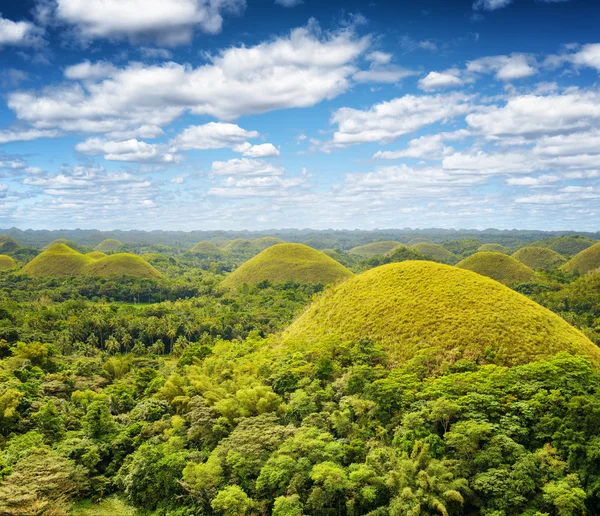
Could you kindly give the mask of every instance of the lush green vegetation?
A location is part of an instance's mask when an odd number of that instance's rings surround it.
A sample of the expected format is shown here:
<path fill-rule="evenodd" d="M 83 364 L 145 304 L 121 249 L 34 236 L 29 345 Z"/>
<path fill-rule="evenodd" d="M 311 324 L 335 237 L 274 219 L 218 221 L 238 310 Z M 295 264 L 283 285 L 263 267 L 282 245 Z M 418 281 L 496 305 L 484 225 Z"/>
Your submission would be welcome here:
<path fill-rule="evenodd" d="M 263 250 L 271 246 L 278 244 L 284 243 L 284 241 L 280 239 L 275 237 L 270 237 L 269 236 L 265 237 L 259 238 L 252 241 L 254 246 L 255 247 L 260 250 Z"/>
<path fill-rule="evenodd" d="M 300 244 L 277 244 L 266 249 L 242 265 L 226 278 L 222 284 L 226 288 L 234 288 L 246 284 L 254 284 L 263 282 L 278 283 L 291 282 L 295 283 L 324 284 L 334 283 L 351 276 L 352 272 L 336 261 L 323 253 L 307 246 Z"/>
<path fill-rule="evenodd" d="M 549 270 L 559 266 L 566 262 L 565 258 L 558 253 L 548 248 L 532 246 L 528 246 L 518 250 L 511 256 L 534 270 Z"/>
<path fill-rule="evenodd" d="M 571 236 L 554 237 L 532 242 L 531 246 L 546 247 L 566 257 L 570 257 L 575 255 L 597 243 L 597 240 L 593 240 L 589 238 L 578 235 L 569 235 Z"/>
<path fill-rule="evenodd" d="M 207 257 L 219 258 L 224 256 L 225 252 L 218 247 L 218 246 L 211 242 L 206 241 L 202 241 L 193 246 L 187 253 Z"/>
<path fill-rule="evenodd" d="M 597 243 L 580 252 L 572 258 L 563 266 L 566 271 L 571 273 L 584 274 L 588 273 L 588 272 L 600 269 L 600 243 Z"/>
<path fill-rule="evenodd" d="M 412 248 L 421 253 L 425 258 L 442 263 L 450 264 L 452 265 L 457 263 L 458 259 L 454 254 L 439 244 L 435 244 L 423 242 L 412 245 Z"/>
<path fill-rule="evenodd" d="M 117 251 L 121 249 L 123 245 L 120 241 L 115 239 L 109 238 L 110 239 L 105 239 L 96 246 L 94 250 L 104 253 L 108 253 Z"/>
<path fill-rule="evenodd" d="M 381 241 L 379 242 L 375 242 L 353 248 L 348 251 L 349 254 L 358 256 L 362 258 L 368 258 L 380 255 L 384 255 L 394 250 L 398 246 L 403 245 L 399 242 L 393 241 Z"/>
<path fill-rule="evenodd" d="M 466 269 L 491 278 L 507 285 L 514 285 L 520 283 L 528 282 L 533 280 L 535 273 L 531 268 L 512 257 L 501 253 L 489 252 L 477 252 L 457 264 L 458 268 Z"/>
<path fill-rule="evenodd" d="M 0 255 L 0 270 L 4 270 L 16 268 L 18 264 L 17 263 L 12 257 L 5 255 Z"/>
<path fill-rule="evenodd" d="M 504 246 L 500 244 L 491 243 L 487 243 L 480 246 L 477 250 L 479 252 L 494 252 L 498 253 L 509 254 L 509 253 L 508 249 Z"/>

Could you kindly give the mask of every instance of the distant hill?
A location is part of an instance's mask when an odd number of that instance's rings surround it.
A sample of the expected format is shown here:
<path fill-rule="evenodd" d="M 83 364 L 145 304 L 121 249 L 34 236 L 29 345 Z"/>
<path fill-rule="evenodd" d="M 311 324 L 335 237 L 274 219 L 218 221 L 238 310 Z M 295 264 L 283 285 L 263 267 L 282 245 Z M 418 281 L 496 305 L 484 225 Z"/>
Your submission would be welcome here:
<path fill-rule="evenodd" d="M 421 253 L 425 257 L 441 263 L 444 263 L 452 265 L 457 263 L 458 259 L 455 255 L 439 244 L 435 244 L 424 242 L 413 244 L 411 247 Z"/>
<path fill-rule="evenodd" d="M 202 241 L 193 246 L 188 252 L 190 254 L 206 257 L 212 257 L 217 258 L 225 256 L 226 253 L 214 244 L 214 243 L 206 241 Z"/>
<path fill-rule="evenodd" d="M 558 253 L 548 248 L 533 246 L 528 246 L 518 250 L 511 256 L 534 270 L 549 270 L 565 263 L 566 259 Z"/>
<path fill-rule="evenodd" d="M 423 350 L 439 357 L 455 360 L 462 357 L 477 361 L 513 365 L 562 352 L 588 355 L 596 365 L 600 367 L 600 350 L 580 332 L 557 315 L 495 281 L 467 270 L 426 261 L 412 261 L 381 266 L 354 277 L 331 289 L 313 303 L 281 336 L 281 346 L 285 349 L 299 349 L 328 354 L 331 347 L 346 342 L 355 343 L 365 339 L 382 346 L 394 362 L 404 362 Z"/>
<path fill-rule="evenodd" d="M 593 245 L 599 242 L 596 240 L 577 235 L 572 235 L 570 236 L 566 236 L 550 238 L 545 239 L 532 242 L 529 246 L 545 247 L 553 250 L 563 256 L 568 258 L 573 256 Z"/>
<path fill-rule="evenodd" d="M 54 246 L 60 244 L 60 245 L 64 245 L 76 251 L 81 252 L 82 248 L 78 245 L 72 241 L 64 238 L 58 238 L 51 242 L 45 249 L 49 249 Z"/>
<path fill-rule="evenodd" d="M 600 242 L 580 252 L 568 261 L 563 267 L 567 271 L 572 273 L 585 274 L 594 270 L 600 269 Z"/>
<path fill-rule="evenodd" d="M 88 276 L 104 277 L 117 276 L 129 276 L 144 279 L 160 279 L 162 276 L 156 269 L 141 257 L 128 253 L 117 253 L 99 259 L 89 264 L 83 269 L 82 274 Z"/>
<path fill-rule="evenodd" d="M 494 252 L 506 254 L 510 254 L 509 253 L 508 249 L 504 246 L 500 244 L 490 243 L 486 244 L 484 244 L 480 246 L 477 250 L 477 252 Z"/>
<path fill-rule="evenodd" d="M 478 252 L 466 258 L 457 264 L 458 268 L 466 269 L 491 278 L 507 285 L 511 285 L 531 281 L 535 277 L 535 273 L 532 269 L 510 256 L 501 253 L 483 252 Z"/>
<path fill-rule="evenodd" d="M 93 252 L 86 253 L 85 256 L 98 260 L 97 259 L 103 258 L 107 256 L 104 252 L 96 251 L 91 251 Z"/>
<path fill-rule="evenodd" d="M 348 254 L 357 256 L 363 258 L 367 258 L 380 255 L 383 255 L 391 251 L 397 247 L 403 245 L 399 242 L 395 241 L 380 241 L 352 248 L 348 253 Z"/>
<path fill-rule="evenodd" d="M 21 247 L 19 243 L 13 238 L 7 235 L 0 235 L 0 253 L 9 253 L 14 251 Z"/>
<path fill-rule="evenodd" d="M 257 252 L 258 250 L 254 245 L 252 241 L 245 239 L 235 239 L 228 243 L 223 247 L 223 251 L 234 254 L 239 254 Z"/>
<path fill-rule="evenodd" d="M 351 271 L 333 259 L 319 251 L 302 244 L 291 244 L 287 243 L 271 246 L 243 264 L 229 275 L 221 284 L 225 287 L 230 288 L 245 284 L 253 284 L 265 281 L 273 283 L 293 282 L 298 283 L 323 284 L 333 283 L 346 278 L 352 275 Z"/>
<path fill-rule="evenodd" d="M 261 251 L 273 245 L 284 243 L 281 239 L 274 237 L 268 236 L 252 240 L 253 246 Z"/>
<path fill-rule="evenodd" d="M 19 265 L 18 264 L 12 257 L 5 255 L 0 255 L 0 270 L 7 270 L 15 268 Z"/>
<path fill-rule="evenodd" d="M 94 250 L 105 253 L 114 252 L 120 250 L 123 245 L 119 240 L 113 239 L 105 239 L 96 246 Z"/>

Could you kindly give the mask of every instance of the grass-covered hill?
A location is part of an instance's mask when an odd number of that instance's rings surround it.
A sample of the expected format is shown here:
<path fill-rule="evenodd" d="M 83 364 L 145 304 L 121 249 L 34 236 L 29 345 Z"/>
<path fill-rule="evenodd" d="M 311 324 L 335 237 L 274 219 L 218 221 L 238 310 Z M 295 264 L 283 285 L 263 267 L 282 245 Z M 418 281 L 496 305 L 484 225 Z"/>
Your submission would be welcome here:
<path fill-rule="evenodd" d="M 190 254 L 207 257 L 212 257 L 216 258 L 225 256 L 225 252 L 218 247 L 214 243 L 207 241 L 202 241 L 193 246 L 188 252 Z"/>
<path fill-rule="evenodd" d="M 565 263 L 565 258 L 558 253 L 548 248 L 533 246 L 528 246 L 520 249 L 511 256 L 534 270 L 549 270 Z"/>
<path fill-rule="evenodd" d="M 525 363 L 540 357 L 553 355 L 562 351 L 589 356 L 596 365 L 600 367 L 600 350 L 578 330 L 571 326 L 560 317 L 511 289 L 478 274 L 455 267 L 423 261 L 411 261 L 381 266 L 356 276 L 329 290 L 306 310 L 281 336 L 283 349 L 296 348 L 318 351 L 321 347 L 345 341 L 357 342 L 366 339 L 382 346 L 395 361 L 405 361 L 423 351 L 454 360 L 464 358 L 507 365 Z"/>
<path fill-rule="evenodd" d="M 330 284 L 344 279 L 352 275 L 351 271 L 333 259 L 319 251 L 302 244 L 285 243 L 272 246 L 264 250 L 256 256 L 246 262 L 228 276 L 221 284 L 229 289 L 245 284 L 254 284 L 266 281 L 273 283 L 282 283 L 287 282 L 317 284 Z"/>
<path fill-rule="evenodd" d="M 480 252 L 494 252 L 506 254 L 510 254 L 509 253 L 508 249 L 504 246 L 500 244 L 492 243 L 487 243 L 489 244 L 484 244 L 479 247 L 477 251 Z"/>
<path fill-rule="evenodd" d="M 581 274 L 585 274 L 594 270 L 600 269 L 600 243 L 596 243 L 590 247 L 580 252 L 568 261 L 563 267 L 568 272 Z"/>
<path fill-rule="evenodd" d="M 418 251 L 427 258 L 439 262 L 453 265 L 459 260 L 456 256 L 441 245 L 425 242 L 421 242 L 410 246 L 414 249 Z"/>
<path fill-rule="evenodd" d="M 46 250 L 49 249 L 58 244 L 66 246 L 72 249 L 73 250 L 80 252 L 81 251 L 81 247 L 72 241 L 64 238 L 58 238 L 53 241 L 45 247 Z"/>
<path fill-rule="evenodd" d="M 9 253 L 18 249 L 20 245 L 15 239 L 7 235 L 0 234 L 0 253 Z"/>
<path fill-rule="evenodd" d="M 118 251 L 124 245 L 118 240 L 109 238 L 104 240 L 98 244 L 95 248 L 95 250 L 105 253 Z"/>
<path fill-rule="evenodd" d="M 223 251 L 234 254 L 242 254 L 247 253 L 256 252 L 257 250 L 252 241 L 245 239 L 235 239 L 228 243 L 223 247 Z"/>
<path fill-rule="evenodd" d="M 485 252 L 478 252 L 466 258 L 457 264 L 457 267 L 475 272 L 484 276 L 489 277 L 499 282 L 509 285 L 526 282 L 533 280 L 535 273 L 532 269 L 510 256 L 501 253 Z"/>
<path fill-rule="evenodd" d="M 107 256 L 104 252 L 98 251 L 91 251 L 93 252 L 86 253 L 85 256 L 96 260 Z"/>
<path fill-rule="evenodd" d="M 261 251 L 269 247 L 277 244 L 284 243 L 281 239 L 275 237 L 268 236 L 252 240 L 253 246 Z"/>
<path fill-rule="evenodd" d="M 125 275 L 135 277 L 152 279 L 161 277 L 160 273 L 147 262 L 140 257 L 126 253 L 115 254 L 108 256 L 101 256 L 95 253 L 84 255 L 63 244 L 54 244 L 25 265 L 20 274 L 35 277 L 98 276 L 120 276 Z"/>
<path fill-rule="evenodd" d="M 551 249 L 563 256 L 567 257 L 571 257 L 597 243 L 597 241 L 578 235 L 572 235 L 570 236 L 566 236 L 550 238 L 545 239 L 533 242 L 530 244 L 531 246 L 544 247 Z"/>
<path fill-rule="evenodd" d="M 107 256 L 94 261 L 86 266 L 82 271 L 82 275 L 99 277 L 122 276 L 128 276 L 145 279 L 160 279 L 162 276 L 156 269 L 141 257 L 128 253 L 120 253 Z"/>
<path fill-rule="evenodd" d="M 5 255 L 0 255 L 0 270 L 7 270 L 15 268 L 18 264 L 17 263 L 12 257 Z"/>
<path fill-rule="evenodd" d="M 352 248 L 348 253 L 348 254 L 357 256 L 361 258 L 369 258 L 374 256 L 383 255 L 391 251 L 402 244 L 396 241 L 380 241 Z"/>

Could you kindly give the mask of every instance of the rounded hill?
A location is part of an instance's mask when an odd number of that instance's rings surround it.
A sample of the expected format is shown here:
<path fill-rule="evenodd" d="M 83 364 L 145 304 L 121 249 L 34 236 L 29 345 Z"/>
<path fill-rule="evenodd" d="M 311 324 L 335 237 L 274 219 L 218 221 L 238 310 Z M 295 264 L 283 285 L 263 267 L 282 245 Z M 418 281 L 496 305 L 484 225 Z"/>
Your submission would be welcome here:
<path fill-rule="evenodd" d="M 223 247 L 223 251 L 230 253 L 237 254 L 243 253 L 256 252 L 257 250 L 252 241 L 245 239 L 237 239 L 233 240 Z"/>
<path fill-rule="evenodd" d="M 162 276 L 156 269 L 141 257 L 128 253 L 120 253 L 107 256 L 94 261 L 86 266 L 82 271 L 82 275 L 99 277 L 122 276 L 127 276 L 145 279 L 160 279 Z"/>
<path fill-rule="evenodd" d="M 96 260 L 108 256 L 104 253 L 99 251 L 91 251 L 93 252 L 86 253 L 85 256 L 89 257 Z"/>
<path fill-rule="evenodd" d="M 466 358 L 482 362 L 492 362 L 511 366 L 562 352 L 588 355 L 596 366 L 600 366 L 600 350 L 580 332 L 557 315 L 499 283 L 475 273 L 455 267 L 424 261 L 411 261 L 381 266 L 354 277 L 328 291 L 308 308 L 280 337 L 284 349 L 302 348 L 319 352 L 328 343 L 369 340 L 384 347 L 392 361 L 406 361 L 424 350 L 441 358 Z"/>
<path fill-rule="evenodd" d="M 104 253 L 112 252 L 117 251 L 121 248 L 123 244 L 118 240 L 109 238 L 102 241 L 96 246 L 95 250 Z"/>
<path fill-rule="evenodd" d="M 256 256 L 246 262 L 228 276 L 222 283 L 223 287 L 231 288 L 245 284 L 253 284 L 268 281 L 272 283 L 292 282 L 297 283 L 324 284 L 333 283 L 351 276 L 352 272 L 338 262 L 321 252 L 302 244 L 285 243 L 272 246 L 264 250 Z"/>
<path fill-rule="evenodd" d="M 535 273 L 532 269 L 510 256 L 501 253 L 483 252 L 478 252 L 466 258 L 457 264 L 458 268 L 469 270 L 490 278 L 507 285 L 512 285 L 533 280 Z"/>
<path fill-rule="evenodd" d="M 202 241 L 193 246 L 187 253 L 200 256 L 213 257 L 221 257 L 225 255 L 224 251 L 222 250 L 213 243 L 208 241 Z"/>
<path fill-rule="evenodd" d="M 64 238 L 60 238 L 56 239 L 46 246 L 45 250 L 47 250 L 56 245 L 59 244 L 66 246 L 74 250 L 79 252 L 81 249 L 79 246 L 72 241 Z"/>
<path fill-rule="evenodd" d="M 456 256 L 441 245 L 425 242 L 421 242 L 410 246 L 414 249 L 421 253 L 425 257 L 434 261 L 449 264 L 455 264 L 458 260 Z"/>
<path fill-rule="evenodd" d="M 550 238 L 530 243 L 531 246 L 545 247 L 553 250 L 565 257 L 570 257 L 575 255 L 597 243 L 597 241 L 577 235 L 572 235 L 560 237 Z"/>
<path fill-rule="evenodd" d="M 263 250 L 271 246 L 278 244 L 285 243 L 280 239 L 275 237 L 267 236 L 265 237 L 259 238 L 252 241 L 253 245 L 256 249 Z"/>
<path fill-rule="evenodd" d="M 22 274 L 35 277 L 57 277 L 78 276 L 87 265 L 95 260 L 88 256 L 82 254 L 62 243 L 52 245 L 25 265 L 21 271 Z"/>
<path fill-rule="evenodd" d="M 509 254 L 509 251 L 503 245 L 495 243 L 487 243 L 489 244 L 484 244 L 480 246 L 477 250 L 477 252 L 494 252 L 498 253 Z"/>
<path fill-rule="evenodd" d="M 585 274 L 592 271 L 600 268 L 600 242 L 580 252 L 568 261 L 563 267 L 568 272 L 581 274 Z"/>
<path fill-rule="evenodd" d="M 374 242 L 369 244 L 358 246 L 348 251 L 348 254 L 354 255 L 358 256 L 362 258 L 368 258 L 374 256 L 383 255 L 391 251 L 402 244 L 396 241 L 381 241 L 379 242 Z"/>
<path fill-rule="evenodd" d="M 529 246 L 520 249 L 511 256 L 534 270 L 549 270 L 565 263 L 565 258 L 558 253 L 548 248 L 533 246 Z"/>
<path fill-rule="evenodd" d="M 7 235 L 0 234 L 0 252 L 4 253 L 8 253 L 16 250 L 21 247 L 19 243 L 13 238 Z"/>
<path fill-rule="evenodd" d="M 7 270 L 15 268 L 18 264 L 17 263 L 12 257 L 5 255 L 0 255 L 0 270 Z"/>

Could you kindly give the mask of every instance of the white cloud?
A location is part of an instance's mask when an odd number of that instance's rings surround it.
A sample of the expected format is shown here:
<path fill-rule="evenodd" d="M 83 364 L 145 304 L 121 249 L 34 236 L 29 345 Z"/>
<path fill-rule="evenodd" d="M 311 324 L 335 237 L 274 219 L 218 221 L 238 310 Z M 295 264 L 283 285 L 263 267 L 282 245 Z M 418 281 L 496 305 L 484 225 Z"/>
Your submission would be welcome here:
<path fill-rule="evenodd" d="M 379 51 L 373 51 L 366 56 L 367 60 L 368 60 L 379 65 L 386 65 L 390 63 L 392 59 L 392 54 Z"/>
<path fill-rule="evenodd" d="M 303 4 L 303 0 L 275 0 L 274 3 L 279 5 L 283 7 L 290 8 Z"/>
<path fill-rule="evenodd" d="M 178 176 L 177 176 L 172 179 L 171 180 L 170 182 L 174 184 L 183 184 L 187 175 L 183 174 Z"/>
<path fill-rule="evenodd" d="M 406 54 L 418 50 L 422 50 L 429 51 L 433 52 L 438 50 L 438 47 L 436 43 L 430 40 L 416 40 L 407 35 L 403 35 L 400 39 L 400 46 Z"/>
<path fill-rule="evenodd" d="M 328 143 L 327 147 L 341 147 L 354 144 L 373 142 L 388 143 L 405 134 L 413 132 L 421 128 L 434 123 L 452 119 L 457 116 L 466 114 L 472 109 L 470 96 L 460 93 L 441 95 L 426 95 L 420 96 L 408 95 L 375 105 L 367 110 L 359 110 L 347 107 L 338 109 L 331 118 L 331 123 L 336 124 L 338 127 L 334 134 L 333 141 Z"/>
<path fill-rule="evenodd" d="M 105 159 L 111 161 L 142 162 L 169 163 L 173 163 L 179 160 L 178 156 L 164 150 L 164 146 L 148 143 L 134 139 L 123 141 L 108 141 L 97 138 L 92 138 L 76 145 L 76 150 L 82 153 L 92 155 L 103 154 Z"/>
<path fill-rule="evenodd" d="M 513 0 L 476 0 L 473 5 L 473 9 L 478 10 L 494 10 L 506 7 L 511 4 Z"/>
<path fill-rule="evenodd" d="M 171 144 L 182 150 L 200 149 L 201 150 L 216 149 L 235 146 L 244 142 L 248 139 L 259 137 L 258 131 L 248 131 L 235 124 L 210 122 L 206 124 L 197 126 L 190 126 L 185 129 L 173 140 Z"/>
<path fill-rule="evenodd" d="M 4 144 L 17 141 L 29 141 L 41 138 L 54 138 L 60 136 L 59 132 L 55 130 L 24 129 L 9 130 L 9 129 L 0 131 L 0 144 Z"/>
<path fill-rule="evenodd" d="M 210 58 L 209 64 L 195 68 L 170 62 L 165 64 L 149 66 L 134 62 L 101 82 L 65 84 L 44 89 L 39 93 L 20 91 L 8 94 L 8 104 L 18 118 L 40 128 L 60 128 L 67 131 L 104 132 L 127 130 L 144 124 L 164 126 L 188 111 L 198 115 L 209 115 L 221 119 L 234 119 L 245 114 L 254 114 L 279 109 L 312 106 L 324 100 L 333 98 L 347 90 L 351 84 L 350 78 L 356 72 L 355 61 L 369 47 L 369 37 L 357 38 L 350 28 L 331 33 L 324 33 L 312 20 L 307 27 L 294 29 L 288 37 L 282 37 L 251 47 L 231 47 Z"/>
<path fill-rule="evenodd" d="M 469 135 L 469 132 L 465 130 L 457 130 L 459 131 L 449 132 L 423 136 L 409 141 L 407 148 L 396 151 L 379 151 L 372 157 L 375 159 L 393 159 L 406 158 L 439 159 L 450 154 L 455 150 L 452 147 L 444 145 L 444 141 L 454 141 L 462 139 Z"/>
<path fill-rule="evenodd" d="M 382 66 L 374 63 L 370 69 L 358 71 L 353 75 L 353 79 L 357 82 L 388 83 L 395 83 L 400 81 L 405 78 L 416 75 L 416 72 L 409 69 L 397 66 Z"/>
<path fill-rule="evenodd" d="M 242 198 L 257 197 L 280 197 L 286 193 L 289 189 L 296 189 L 305 185 L 305 180 L 302 178 L 286 178 L 278 176 L 267 176 L 263 177 L 244 178 L 238 179 L 230 177 L 221 181 L 220 186 L 208 189 L 208 194 L 220 197 Z"/>
<path fill-rule="evenodd" d="M 54 16 L 60 21 L 74 26 L 83 40 L 105 39 L 127 39 L 133 43 L 144 41 L 151 41 L 163 45 L 172 46 L 190 42 L 196 29 L 209 34 L 215 34 L 221 32 L 224 14 L 239 14 L 245 7 L 245 0 L 68 0 L 55 0 Z"/>
<path fill-rule="evenodd" d="M 97 80 L 112 76 L 114 74 L 118 72 L 117 68 L 110 63 L 105 61 L 99 61 L 95 63 L 91 63 L 88 59 L 78 64 L 70 66 L 65 69 L 64 76 L 69 79 L 76 80 Z"/>
<path fill-rule="evenodd" d="M 595 43 L 593 44 L 587 44 L 582 46 L 576 45 L 573 52 L 566 52 L 561 54 L 548 56 L 543 63 L 550 68 L 556 68 L 566 63 L 570 63 L 578 67 L 590 67 L 600 71 L 600 43 Z"/>
<path fill-rule="evenodd" d="M 245 142 L 245 143 L 235 146 L 233 150 L 240 153 L 244 156 L 254 158 L 276 157 L 280 155 L 279 151 L 273 144 L 269 143 L 255 145 Z"/>
<path fill-rule="evenodd" d="M 27 21 L 20 21 L 16 22 L 2 17 L 0 12 L 0 47 L 5 46 L 36 46 L 42 43 L 43 30 L 32 23 Z"/>
<path fill-rule="evenodd" d="M 468 62 L 466 68 L 468 72 L 479 73 L 494 73 L 497 80 L 508 81 L 529 77 L 537 73 L 536 63 L 533 57 L 523 54 L 512 54 L 509 56 L 505 55 L 491 56 L 478 59 Z"/>
<path fill-rule="evenodd" d="M 107 137 L 114 140 L 124 140 L 141 138 L 148 139 L 156 138 L 164 135 L 164 131 L 159 127 L 155 125 L 143 125 L 134 129 L 123 131 L 115 131 L 107 133 Z"/>
<path fill-rule="evenodd" d="M 419 80 L 418 84 L 419 88 L 425 91 L 431 91 L 460 86 L 464 83 L 460 76 L 460 71 L 456 69 L 449 69 L 443 72 L 439 72 L 433 71 L 423 78 Z"/>
<path fill-rule="evenodd" d="M 284 172 L 282 168 L 261 160 L 242 158 L 238 158 L 227 161 L 213 161 L 211 170 L 213 175 L 240 176 L 248 177 L 255 176 L 276 176 L 283 175 Z"/>

